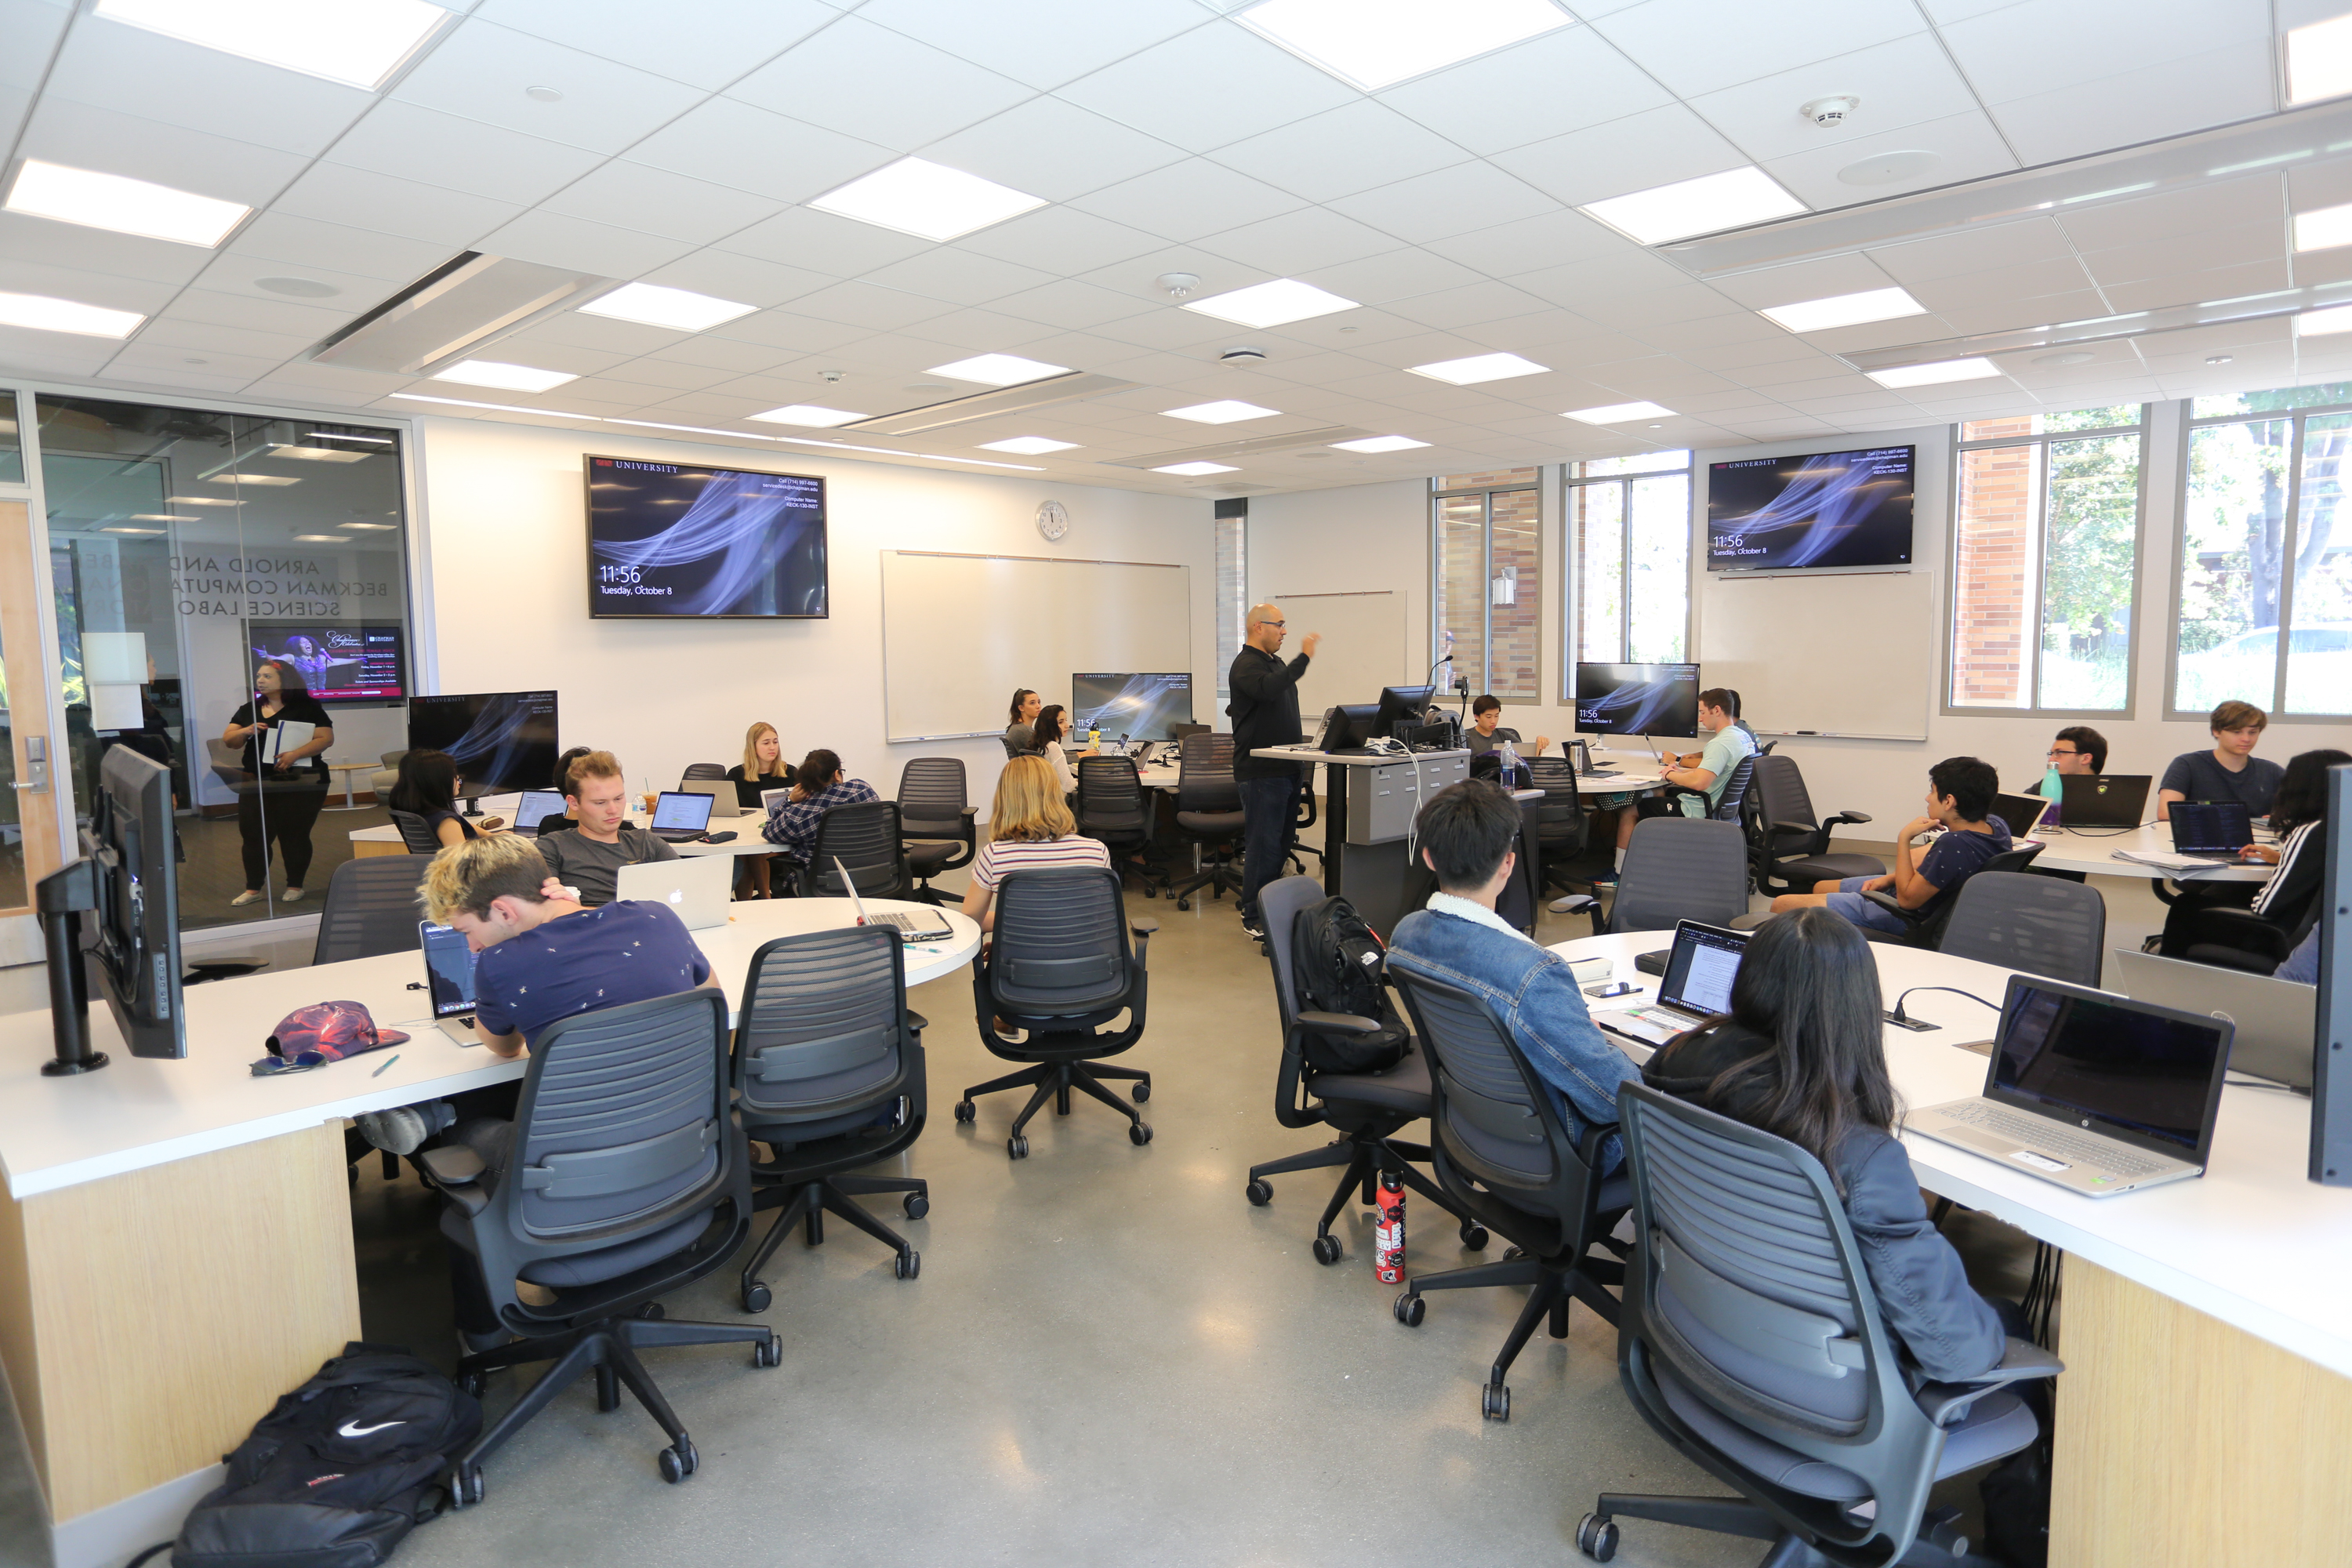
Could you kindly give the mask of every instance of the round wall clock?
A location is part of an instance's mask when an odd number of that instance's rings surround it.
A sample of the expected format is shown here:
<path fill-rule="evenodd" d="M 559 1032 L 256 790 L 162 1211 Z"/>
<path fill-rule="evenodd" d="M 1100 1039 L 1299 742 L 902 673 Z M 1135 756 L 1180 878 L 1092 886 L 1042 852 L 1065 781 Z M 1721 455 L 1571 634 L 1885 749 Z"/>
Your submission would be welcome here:
<path fill-rule="evenodd" d="M 1070 521 L 1066 509 L 1058 500 L 1047 500 L 1039 504 L 1035 516 L 1036 527 L 1042 537 L 1049 542 L 1059 542 L 1067 531 Z"/>

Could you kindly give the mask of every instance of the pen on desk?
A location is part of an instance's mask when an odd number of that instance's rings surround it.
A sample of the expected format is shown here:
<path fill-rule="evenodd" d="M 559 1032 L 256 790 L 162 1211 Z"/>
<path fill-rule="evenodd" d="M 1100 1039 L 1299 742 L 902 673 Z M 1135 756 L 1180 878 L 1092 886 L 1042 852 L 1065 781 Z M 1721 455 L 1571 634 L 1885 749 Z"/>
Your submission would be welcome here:
<path fill-rule="evenodd" d="M 380 1066 L 371 1074 L 371 1078 L 379 1077 L 400 1059 L 396 1054 Z"/>

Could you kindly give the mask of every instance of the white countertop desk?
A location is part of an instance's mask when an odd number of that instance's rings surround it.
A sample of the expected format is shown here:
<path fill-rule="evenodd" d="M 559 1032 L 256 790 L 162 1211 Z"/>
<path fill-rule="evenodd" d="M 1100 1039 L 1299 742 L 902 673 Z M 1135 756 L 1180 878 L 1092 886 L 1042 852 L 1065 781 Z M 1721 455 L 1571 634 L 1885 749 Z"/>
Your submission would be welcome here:
<path fill-rule="evenodd" d="M 2184 873 L 2117 858 L 2117 851 L 2169 854 L 2173 848 L 2170 825 L 2158 823 L 2128 829 L 2069 830 L 2056 827 L 2038 826 L 2028 837 L 2045 846 L 2033 863 L 2036 868 L 2089 874 L 2168 879 L 2186 883 L 2268 881 L 2276 868 L 2265 864 L 2213 862 L 2210 868 Z"/>
<path fill-rule="evenodd" d="M 718 845 L 679 841 L 673 846 L 682 857 L 760 855 L 781 853 L 779 847 L 767 842 L 761 835 L 765 815 L 757 811 L 748 811 L 732 817 L 713 816 L 709 826 L 715 831 L 733 831 L 737 836 L 734 840 Z M 407 853 L 396 825 L 385 824 L 350 831 L 349 837 L 355 857 Z M 519 795 L 482 797 L 483 815 L 499 816 L 510 821 Z"/>
<path fill-rule="evenodd" d="M 2315 1563 L 2352 1562 L 2352 1529 L 2341 1496 L 2352 1460 L 2352 1190 L 2319 1186 L 2305 1179 L 2311 1102 L 2278 1089 L 2225 1088 L 2206 1175 L 2103 1200 L 2084 1197 L 1984 1156 L 1916 1135 L 1904 1140 L 1922 1186 L 2023 1230 L 2066 1253 L 2060 1352 L 2069 1368 L 2061 1380 L 2052 1563 L 2068 1568 L 2088 1563 Z M 1945 1026 L 1939 1033 L 1885 1030 L 1888 1066 L 1906 1105 L 1925 1106 L 1980 1092 L 1989 1058 L 1958 1047 L 1995 1034 L 1997 1013 L 1948 992 L 1919 992 L 1905 1005 L 1910 1014 Z M 1908 985 L 1951 984 L 1999 1004 L 2010 971 L 1920 950 L 1873 943 L 1888 1005 Z M 1570 956 L 1609 955 L 1617 977 L 1643 985 L 1644 995 L 1593 1004 L 1595 1012 L 1654 999 L 1659 978 L 1634 971 L 1633 956 L 1667 943 L 1657 932 L 1570 940 L 1553 949 Z"/>

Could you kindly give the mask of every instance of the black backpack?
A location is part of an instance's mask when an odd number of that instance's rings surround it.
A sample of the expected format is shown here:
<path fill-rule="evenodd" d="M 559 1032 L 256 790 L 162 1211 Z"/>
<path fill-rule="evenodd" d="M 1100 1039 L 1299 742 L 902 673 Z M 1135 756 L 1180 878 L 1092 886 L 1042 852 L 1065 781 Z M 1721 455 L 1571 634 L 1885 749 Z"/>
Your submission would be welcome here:
<path fill-rule="evenodd" d="M 172 1568 L 379 1568 L 414 1525 L 436 1518 L 448 1504 L 441 1475 L 482 1428 L 481 1405 L 432 1366 L 400 1348 L 353 1342 L 298 1389 L 284 1395 L 226 1460 L 228 1479 L 195 1505 L 172 1550 Z"/>
<path fill-rule="evenodd" d="M 1345 898 L 1330 897 L 1304 907 L 1296 917 L 1291 932 L 1292 966 L 1302 1011 L 1335 1012 L 1373 1018 L 1384 1026 L 1379 1033 L 1366 1036 L 1333 1036 L 1308 1029 L 1302 1032 L 1306 1060 L 1316 1071 L 1345 1074 L 1381 1071 L 1396 1064 L 1407 1052 L 1410 1036 L 1381 983 L 1386 952 L 1379 938 Z"/>

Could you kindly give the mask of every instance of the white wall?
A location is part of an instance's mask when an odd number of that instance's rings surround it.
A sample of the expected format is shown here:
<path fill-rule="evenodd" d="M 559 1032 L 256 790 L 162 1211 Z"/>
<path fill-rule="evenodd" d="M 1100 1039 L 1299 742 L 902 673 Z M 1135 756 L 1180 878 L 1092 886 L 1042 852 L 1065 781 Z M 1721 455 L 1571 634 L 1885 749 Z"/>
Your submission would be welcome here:
<path fill-rule="evenodd" d="M 1416 671 L 1429 665 L 1429 491 L 1423 479 L 1251 498 L 1246 561 L 1248 596 L 1254 604 L 1293 595 L 1394 592 L 1404 600 L 1406 665 Z M 1302 619 L 1290 626 L 1285 657 L 1296 652 L 1302 636 L 1319 629 Z M 1380 694 L 1376 689 L 1350 697 L 1351 701 L 1372 701 Z M 1342 650 L 1327 642 L 1324 650 L 1336 656 Z M 1230 728 L 1220 713 L 1218 728 Z"/>
<path fill-rule="evenodd" d="M 956 474 L 884 464 L 463 420 L 425 419 L 416 432 L 439 692 L 556 689 L 562 741 L 615 751 L 635 784 L 670 789 L 689 762 L 739 763 L 746 727 L 762 719 L 778 726 L 789 760 L 820 745 L 837 750 L 850 773 L 890 795 L 904 761 L 919 754 L 964 758 L 971 797 L 984 818 L 1003 752 L 995 739 L 890 746 L 884 739 L 880 552 L 908 549 L 1181 563 L 1192 568 L 1195 689 L 1213 693 L 1213 542 L 1211 501 L 1080 487 L 1022 478 Z M 587 453 L 824 475 L 828 480 L 832 616 L 824 621 L 593 621 L 588 617 L 582 458 Z M 928 628 L 942 661 L 1002 617 L 1055 614 L 1053 605 L 972 605 L 964 619 Z M 1059 544 L 1047 544 L 1033 525 L 1038 501 L 1062 500 L 1072 524 Z M 1065 702 L 1069 671 L 1038 671 L 1028 683 Z M 974 713 L 973 729 L 1002 727 L 1002 712 Z"/>

